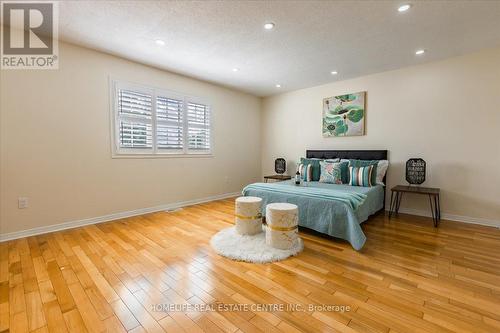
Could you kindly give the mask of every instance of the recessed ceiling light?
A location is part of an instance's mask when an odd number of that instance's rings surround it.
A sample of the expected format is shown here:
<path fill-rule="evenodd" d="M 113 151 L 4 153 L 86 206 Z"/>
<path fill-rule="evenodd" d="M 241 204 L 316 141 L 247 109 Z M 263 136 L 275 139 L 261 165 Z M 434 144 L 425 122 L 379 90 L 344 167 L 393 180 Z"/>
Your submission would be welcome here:
<path fill-rule="evenodd" d="M 421 55 L 425 53 L 426 51 L 423 49 L 419 49 L 421 50 L 418 50 L 414 53 L 417 55 Z"/>
<path fill-rule="evenodd" d="M 332 76 L 333 75 L 337 75 L 339 73 L 336 71 L 331 71 Z"/>
<path fill-rule="evenodd" d="M 160 46 L 164 46 L 165 45 L 165 41 L 164 41 L 160 39 L 156 39 L 155 42 L 156 44 Z"/>
<path fill-rule="evenodd" d="M 276 88 L 281 88 L 281 85 L 280 84 L 276 84 Z"/>
<path fill-rule="evenodd" d="M 266 23 L 264 24 L 264 28 L 267 30 L 270 30 L 274 28 L 275 26 L 275 24 L 271 22 Z"/>
<path fill-rule="evenodd" d="M 239 70 L 239 68 L 233 68 L 232 71 L 234 72 L 238 72 Z"/>
<path fill-rule="evenodd" d="M 409 4 L 404 4 L 406 5 L 401 5 L 398 9 L 399 12 L 404 12 L 408 11 L 411 7 L 411 5 Z"/>

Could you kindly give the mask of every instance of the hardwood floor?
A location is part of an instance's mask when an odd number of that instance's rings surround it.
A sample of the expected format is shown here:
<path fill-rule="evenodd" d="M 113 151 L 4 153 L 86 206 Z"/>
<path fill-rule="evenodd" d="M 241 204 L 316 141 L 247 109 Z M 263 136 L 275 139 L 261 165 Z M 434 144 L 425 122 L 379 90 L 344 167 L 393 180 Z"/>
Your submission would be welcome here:
<path fill-rule="evenodd" d="M 145 332 L 240 332 L 322 332 L 500 332 L 500 229 L 443 221 L 438 229 L 433 229 L 431 219 L 404 215 L 390 220 L 380 214 L 362 225 L 368 240 L 362 252 L 355 252 L 347 242 L 327 239 L 301 232 L 306 248 L 300 255 L 282 262 L 264 265 L 235 262 L 216 255 L 207 244 L 214 232 L 233 224 L 233 200 L 225 200 L 189 207 L 173 213 L 162 212 L 7 242 L 0 243 L 0 332 Z M 254 306 L 234 312 L 196 312 L 156 311 L 152 304 L 197 304 L 231 304 L 303 304 L 306 311 L 286 312 L 281 311 L 261 312 Z M 350 312 L 326 312 L 308 305 L 349 305 Z"/>

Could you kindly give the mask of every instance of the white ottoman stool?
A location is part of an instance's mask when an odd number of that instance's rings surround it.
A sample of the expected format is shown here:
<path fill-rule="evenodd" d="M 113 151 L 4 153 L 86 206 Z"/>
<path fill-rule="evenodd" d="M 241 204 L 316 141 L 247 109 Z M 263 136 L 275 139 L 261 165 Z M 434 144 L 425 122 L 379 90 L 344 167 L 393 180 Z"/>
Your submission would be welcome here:
<path fill-rule="evenodd" d="M 238 197 L 235 202 L 235 210 L 236 216 L 235 220 L 236 224 L 236 230 L 238 234 L 245 235 L 253 235 L 262 232 L 262 220 L 261 207 L 262 199 L 257 197 L 245 196 L 247 197 Z"/>
<path fill-rule="evenodd" d="M 266 233 L 266 244 L 278 249 L 288 250 L 295 246 L 298 239 L 298 208 L 296 205 L 287 203 L 274 203 L 266 205 L 266 220 L 267 224 Z"/>

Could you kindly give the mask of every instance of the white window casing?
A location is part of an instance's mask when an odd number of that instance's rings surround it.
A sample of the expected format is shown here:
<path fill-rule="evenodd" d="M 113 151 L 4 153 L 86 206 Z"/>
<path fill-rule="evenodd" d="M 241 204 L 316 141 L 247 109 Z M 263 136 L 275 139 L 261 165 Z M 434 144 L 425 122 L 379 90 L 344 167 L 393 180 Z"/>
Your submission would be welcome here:
<path fill-rule="evenodd" d="M 210 104 L 204 99 L 140 85 L 128 83 L 122 81 L 110 80 L 112 133 L 112 156 L 117 157 L 174 157 L 211 156 L 213 151 L 212 112 Z"/>

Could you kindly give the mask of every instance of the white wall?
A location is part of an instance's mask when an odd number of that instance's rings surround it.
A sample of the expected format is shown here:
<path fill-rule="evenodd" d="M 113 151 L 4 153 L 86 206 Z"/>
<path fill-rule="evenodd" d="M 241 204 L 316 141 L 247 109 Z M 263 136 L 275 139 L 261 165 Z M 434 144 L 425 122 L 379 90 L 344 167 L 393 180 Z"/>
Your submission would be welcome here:
<path fill-rule="evenodd" d="M 1 141 L 0 230 L 1 234 L 115 213 L 240 191 L 244 185 L 258 180 L 261 174 L 260 135 L 260 98 L 208 83 L 166 72 L 109 55 L 72 45 L 60 43 L 60 70 L 33 70 L 1 71 L 0 90 Z M 125 80 L 208 98 L 212 101 L 214 126 L 214 158 L 111 159 L 108 79 L 110 75 Z M 29 197 L 29 209 L 17 209 L 17 199 L 22 196 Z"/>
<path fill-rule="evenodd" d="M 424 185 L 441 187 L 443 191 L 443 211 L 448 214 L 477 218 L 500 223 L 500 180 L 498 171 L 500 163 L 500 48 L 442 61 L 291 92 L 261 100 L 256 97 L 208 83 L 170 73 L 91 50 L 63 43 L 60 47 L 60 69 L 52 71 L 0 71 L 0 233 L 4 234 L 99 216 L 240 191 L 244 185 L 259 180 L 261 175 L 273 172 L 273 160 L 281 155 L 291 162 L 304 155 L 306 149 L 388 149 L 390 157 L 389 186 L 404 182 L 404 162 L 411 157 L 422 157 L 428 162 L 428 180 Z M 109 97 L 108 79 L 110 75 L 125 80 L 210 98 L 213 102 L 215 158 L 112 159 L 110 150 Z M 321 132 L 321 107 L 323 97 L 367 90 L 367 135 L 361 137 L 323 138 Z M 402 203 L 405 208 L 428 212 L 428 201 L 412 197 Z M 29 209 L 17 209 L 17 199 L 22 196 L 29 197 Z"/>
<path fill-rule="evenodd" d="M 305 155 L 305 149 L 388 149 L 391 166 L 388 175 L 388 185 L 404 184 L 404 164 L 409 157 L 421 157 L 426 160 L 428 175 L 424 186 L 436 186 L 442 188 L 442 209 L 445 214 L 482 219 L 487 223 L 500 223 L 500 47 L 473 54 L 441 61 L 290 92 L 264 99 L 262 122 L 262 168 L 264 174 L 272 172 L 274 158 L 283 157 L 290 163 Z M 357 137 L 322 138 L 322 98 L 358 91 L 367 91 L 366 136 Z M 406 197 L 402 204 L 403 208 L 420 211 L 429 211 L 428 201 L 423 198 Z"/>

